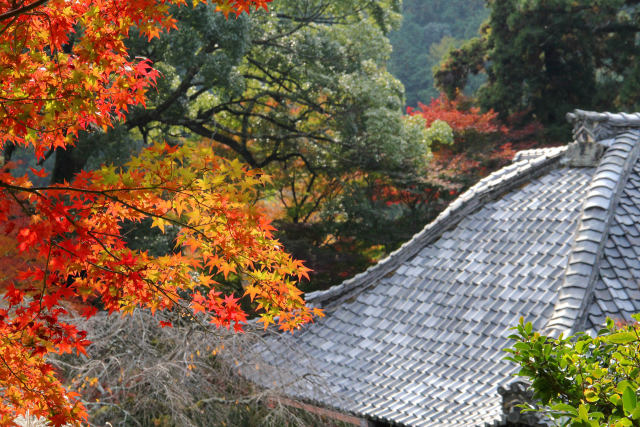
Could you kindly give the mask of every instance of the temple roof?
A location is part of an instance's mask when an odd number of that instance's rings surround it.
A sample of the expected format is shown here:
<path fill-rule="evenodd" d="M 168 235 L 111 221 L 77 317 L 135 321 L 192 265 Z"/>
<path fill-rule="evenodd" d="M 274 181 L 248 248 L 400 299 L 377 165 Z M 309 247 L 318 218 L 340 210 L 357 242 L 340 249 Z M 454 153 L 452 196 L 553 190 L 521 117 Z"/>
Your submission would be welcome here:
<path fill-rule="evenodd" d="M 509 346 L 509 327 L 516 325 L 521 315 L 537 329 L 553 335 L 598 327 L 607 317 L 626 319 L 640 308 L 640 140 L 640 114 L 589 113 L 578 109 L 567 117 L 574 123 L 574 142 L 566 146 L 519 152 L 510 165 L 486 177 L 454 201 L 439 217 L 388 257 L 357 276 L 327 290 L 306 295 L 308 303 L 325 308 L 326 317 L 292 335 L 269 338 L 257 349 L 271 368 L 246 366 L 244 373 L 264 385 L 278 385 L 293 397 L 367 418 L 409 426 L 500 425 L 514 414 L 504 411 L 504 393 L 517 367 L 504 359 L 503 349 Z"/>

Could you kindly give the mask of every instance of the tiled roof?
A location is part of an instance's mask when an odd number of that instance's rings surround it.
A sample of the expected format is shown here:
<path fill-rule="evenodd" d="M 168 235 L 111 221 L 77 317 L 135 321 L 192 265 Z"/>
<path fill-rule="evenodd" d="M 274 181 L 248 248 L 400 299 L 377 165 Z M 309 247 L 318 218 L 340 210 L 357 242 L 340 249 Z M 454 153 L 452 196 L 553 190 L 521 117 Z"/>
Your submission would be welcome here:
<path fill-rule="evenodd" d="M 636 162 L 619 199 L 613 215 L 608 237 L 605 244 L 594 291 L 590 299 L 586 322 L 583 328 L 590 329 L 596 329 L 603 324 L 607 316 L 613 319 L 629 319 L 631 314 L 640 312 L 640 265 L 636 260 L 640 259 L 640 163 Z"/>
<path fill-rule="evenodd" d="M 497 387 L 508 383 L 516 367 L 503 359 L 509 327 L 517 324 L 520 315 L 531 321 L 536 329 L 555 333 L 599 326 L 607 315 L 624 319 L 640 308 L 640 173 L 638 132 L 631 129 L 640 125 L 640 117 L 576 111 L 574 125 L 595 135 L 603 135 L 598 126 L 620 130 L 615 134 L 605 134 L 607 150 L 594 167 L 573 167 L 576 153 L 587 152 L 591 161 L 595 152 L 578 145 L 518 153 L 513 164 L 487 177 L 460 197 L 432 223 L 379 264 L 336 287 L 308 295 L 307 300 L 326 309 L 327 317 L 293 335 L 269 339 L 255 350 L 261 352 L 266 363 L 281 369 L 245 366 L 244 373 L 264 385 L 278 384 L 291 396 L 372 419 L 413 426 L 449 426 L 501 424 L 505 419 L 502 396 Z M 596 144 L 584 136 L 579 142 Z"/>
<path fill-rule="evenodd" d="M 630 177 L 630 173 L 634 168 L 640 149 L 637 132 L 629 132 L 618 135 L 601 160 L 584 198 L 583 210 L 564 277 L 554 312 L 547 325 L 547 332 L 556 335 L 562 332 L 575 332 L 583 328 L 593 290 L 599 274 L 605 244 L 608 240 L 610 227 L 619 203 L 620 195 Z M 640 267 L 640 262 L 635 259 L 629 259 L 629 262 Z"/>

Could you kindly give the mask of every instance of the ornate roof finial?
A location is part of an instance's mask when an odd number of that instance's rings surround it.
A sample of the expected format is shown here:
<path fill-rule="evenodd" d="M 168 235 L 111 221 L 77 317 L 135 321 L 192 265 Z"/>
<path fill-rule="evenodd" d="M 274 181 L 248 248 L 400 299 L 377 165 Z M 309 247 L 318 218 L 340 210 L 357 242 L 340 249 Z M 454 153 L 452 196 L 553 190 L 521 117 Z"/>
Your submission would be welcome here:
<path fill-rule="evenodd" d="M 570 144 L 565 158 L 568 165 L 574 167 L 593 167 L 597 166 L 606 146 L 608 140 L 626 131 L 640 129 L 640 113 L 623 113 L 595 112 L 576 109 L 566 116 L 568 121 L 573 124 L 573 136 L 574 142 Z"/>
<path fill-rule="evenodd" d="M 566 117 L 569 122 L 573 124 L 573 137 L 575 142 L 595 142 L 605 140 L 613 137 L 627 130 L 640 129 L 640 113 L 623 113 L 595 112 L 576 109 L 574 111 L 567 114 Z"/>

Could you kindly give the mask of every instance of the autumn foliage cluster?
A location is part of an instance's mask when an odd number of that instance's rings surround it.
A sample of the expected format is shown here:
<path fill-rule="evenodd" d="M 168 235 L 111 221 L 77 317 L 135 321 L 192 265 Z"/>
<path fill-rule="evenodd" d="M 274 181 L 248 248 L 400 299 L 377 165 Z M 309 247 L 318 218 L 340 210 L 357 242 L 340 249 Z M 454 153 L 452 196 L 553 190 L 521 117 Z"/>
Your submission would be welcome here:
<path fill-rule="evenodd" d="M 442 94 L 439 98 L 432 99 L 428 105 L 419 102 L 417 108 L 407 107 L 407 114 L 411 116 L 418 115 L 425 119 L 425 123 L 427 127 L 431 126 L 437 119 L 445 122 L 455 131 L 461 133 L 470 131 L 474 131 L 480 133 L 493 133 L 506 128 L 497 125 L 497 113 L 490 111 L 483 113 L 479 107 L 469 105 L 469 101 L 460 96 L 456 99 L 451 100 Z"/>
<path fill-rule="evenodd" d="M 265 326 L 275 322 L 286 331 L 311 320 L 312 310 L 306 307 L 294 282 L 308 272 L 302 263 L 291 258 L 273 236 L 269 221 L 254 205 L 257 188 L 269 179 L 258 172 L 246 170 L 239 162 L 219 159 L 203 146 L 187 144 L 173 147 L 158 142 L 120 168 L 105 166 L 96 171 L 82 172 L 71 182 L 38 186 L 30 178 L 47 176 L 43 169 L 33 167 L 28 174 L 19 173 L 15 162 L 0 163 L 0 263 L 0 283 L 4 297 L 0 303 L 0 425 L 12 424 L 16 416 L 25 413 L 46 418 L 55 425 L 86 421 L 86 408 L 61 384 L 45 357 L 50 353 L 83 352 L 88 343 L 85 333 L 63 319 L 73 309 L 90 318 L 98 308 L 128 314 L 138 307 L 154 310 L 177 310 L 188 316 L 204 310 L 214 324 L 240 330 L 247 317 L 235 296 L 217 292 L 215 277 L 232 274 L 242 278 L 246 293 L 255 303 Z M 130 106 L 144 103 L 146 91 L 159 75 L 145 58 L 129 58 L 124 41 L 132 30 L 151 38 L 176 26 L 168 8 L 184 0 L 58 0 L 25 2 L 0 0 L 0 150 L 19 145 L 32 150 L 40 160 L 54 150 L 72 145 L 79 131 L 103 130 L 122 117 Z M 177 249 L 171 255 L 155 256 L 128 248 L 121 229 L 124 223 L 150 219 L 154 227 L 177 229 Z M 226 15 L 265 6 L 269 0 L 215 0 L 220 11 Z"/>
<path fill-rule="evenodd" d="M 511 135 L 507 127 L 501 124 L 495 111 L 483 112 L 472 104 L 471 100 L 460 95 L 454 99 L 448 99 L 444 94 L 427 104 L 419 103 L 417 108 L 407 107 L 407 117 L 419 116 L 424 119 L 425 125 L 431 132 L 427 135 L 434 135 L 430 145 L 432 154 L 426 176 L 420 181 L 405 187 L 379 182 L 377 198 L 386 202 L 410 205 L 422 204 L 443 205 L 480 178 L 510 161 L 514 154 L 511 144 L 507 143 Z"/>

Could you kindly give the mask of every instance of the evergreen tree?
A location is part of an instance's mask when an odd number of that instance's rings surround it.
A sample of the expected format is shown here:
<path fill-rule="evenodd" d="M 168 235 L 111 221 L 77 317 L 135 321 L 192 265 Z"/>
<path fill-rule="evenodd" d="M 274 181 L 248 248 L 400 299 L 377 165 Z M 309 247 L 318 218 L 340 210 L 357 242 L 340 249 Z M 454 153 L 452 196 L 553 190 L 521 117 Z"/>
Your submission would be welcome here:
<path fill-rule="evenodd" d="M 529 118 L 534 118 L 549 127 L 549 137 L 563 139 L 567 138 L 564 115 L 575 108 L 606 110 L 634 109 L 638 108 L 638 57 L 640 51 L 636 41 L 640 26 L 639 2 L 634 0 L 532 0 L 528 1 L 508 0 L 490 0 L 488 4 L 491 12 L 488 22 L 481 35 L 449 54 L 436 73 L 436 82 L 441 89 L 450 94 L 463 87 L 471 73 L 487 72 L 488 81 L 478 92 L 479 99 L 485 108 L 493 108 L 504 117 L 524 110 L 529 112 Z"/>

